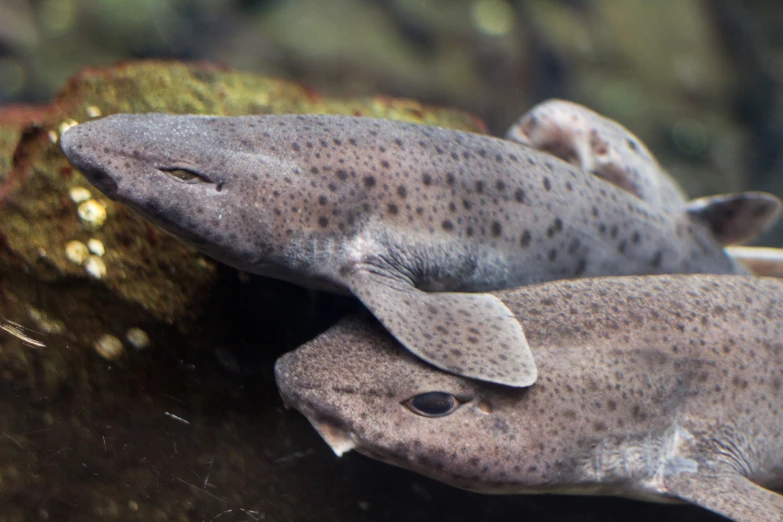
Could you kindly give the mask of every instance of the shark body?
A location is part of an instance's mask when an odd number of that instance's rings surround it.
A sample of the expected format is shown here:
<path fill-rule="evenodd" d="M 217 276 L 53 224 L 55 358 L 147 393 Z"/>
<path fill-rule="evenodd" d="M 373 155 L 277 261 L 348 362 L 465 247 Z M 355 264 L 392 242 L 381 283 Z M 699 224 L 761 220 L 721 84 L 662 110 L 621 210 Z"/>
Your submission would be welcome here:
<path fill-rule="evenodd" d="M 537 384 L 525 389 L 513 389 L 444 373 L 410 356 L 383 330 L 370 323 L 349 318 L 302 347 L 283 356 L 276 364 L 277 381 L 285 403 L 301 411 L 338 455 L 352 449 L 379 460 L 414 471 L 464 489 L 493 494 L 581 494 L 622 496 L 657 502 L 690 502 L 740 522 L 783 521 L 783 497 L 770 489 L 783 488 L 783 281 L 732 275 L 622 276 L 618 277 L 559 281 L 493 293 L 515 313 L 535 354 L 539 373 Z"/>
<path fill-rule="evenodd" d="M 61 147 L 71 162 L 100 190 L 210 256 L 242 270 L 358 297 L 404 346 L 428 362 L 453 373 L 514 386 L 527 386 L 536 380 L 535 362 L 518 321 L 502 302 L 485 291 L 557 279 L 605 275 L 685 272 L 730 273 L 741 269 L 726 254 L 709 227 L 680 213 L 657 207 L 608 182 L 539 150 L 488 136 L 388 120 L 325 115 L 220 117 L 143 114 L 114 116 L 74 126 L 62 135 Z"/>
<path fill-rule="evenodd" d="M 507 131 L 506 138 L 549 153 L 613 184 L 640 198 L 653 207 L 677 215 L 686 214 L 690 220 L 708 226 L 715 240 L 722 245 L 732 245 L 752 239 L 777 220 L 781 211 L 781 200 L 770 193 L 751 191 L 713 195 L 697 198 L 689 201 L 684 191 L 676 181 L 659 163 L 642 141 L 622 125 L 583 106 L 569 101 L 553 99 L 538 104 L 525 114 Z M 754 259 L 746 249 L 740 258 L 754 265 Z"/>

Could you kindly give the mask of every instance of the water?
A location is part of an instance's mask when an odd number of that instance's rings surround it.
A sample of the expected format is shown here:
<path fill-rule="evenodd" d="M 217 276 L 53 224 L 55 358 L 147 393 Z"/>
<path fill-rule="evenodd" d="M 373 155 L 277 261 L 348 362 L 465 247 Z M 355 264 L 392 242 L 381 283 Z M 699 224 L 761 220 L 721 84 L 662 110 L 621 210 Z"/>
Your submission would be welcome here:
<path fill-rule="evenodd" d="M 283 409 L 272 379 L 272 366 L 277 356 L 312 337 L 357 305 L 353 301 L 241 275 L 197 256 L 172 239 L 105 200 L 68 169 L 53 142 L 65 117 L 87 118 L 93 103 L 102 115 L 110 100 L 118 108 L 262 112 L 295 108 L 313 92 L 263 87 L 264 95 L 244 96 L 247 85 L 225 84 L 226 97 L 216 102 L 204 87 L 227 78 L 203 71 L 145 84 L 120 80 L 119 96 L 95 83 L 79 92 L 74 102 L 48 118 L 32 108 L 0 108 L 0 177 L 14 179 L 0 213 L 0 477 L 0 520 L 318 520 L 365 521 L 450 519 L 455 521 L 546 520 L 719 520 L 693 507 L 655 505 L 618 499 L 565 497 L 489 497 L 462 492 L 351 453 L 338 461 L 300 414 Z M 643 139 L 693 196 L 750 188 L 782 193 L 780 85 L 780 8 L 776 2 L 579 2 L 506 2 L 502 0 L 343 0 L 211 1 L 5 0 L 0 7 L 0 102 L 46 103 L 78 70 L 138 58 L 208 59 L 253 72 L 295 80 L 332 96 L 401 96 L 468 111 L 484 119 L 491 133 L 498 134 L 536 101 L 555 95 L 580 101 L 624 123 Z M 100 239 L 106 253 L 98 257 L 108 273 L 98 280 L 66 256 L 65 244 Z M 75 186 L 85 187 L 108 212 L 107 223 L 95 229 L 78 216 L 79 203 L 69 191 Z M 363 109 L 410 115 L 420 112 L 419 106 L 364 100 Z M 27 121 L 44 121 L 43 131 L 27 130 L 11 176 L 11 158 Z M 149 345 L 137 350 L 126 338 L 129 328 L 139 328 L 149 337 Z M 119 351 L 98 353 L 95 342 L 107 333 L 119 342 Z M 438 115 L 456 126 L 471 127 L 471 120 L 452 113 Z M 761 240 L 767 245 L 781 244 L 780 227 Z"/>

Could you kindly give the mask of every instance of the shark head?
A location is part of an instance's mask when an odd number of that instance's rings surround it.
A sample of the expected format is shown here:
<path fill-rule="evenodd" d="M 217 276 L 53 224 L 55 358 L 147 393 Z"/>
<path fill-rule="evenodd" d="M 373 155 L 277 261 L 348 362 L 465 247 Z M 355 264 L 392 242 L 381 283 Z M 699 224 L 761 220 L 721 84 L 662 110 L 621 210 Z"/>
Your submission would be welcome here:
<path fill-rule="evenodd" d="M 259 176 L 277 176 L 290 167 L 280 155 L 265 155 L 271 140 L 252 125 L 240 125 L 220 118 L 201 116 L 179 116 L 164 114 L 119 114 L 72 127 L 61 137 L 61 147 L 70 162 L 92 183 L 108 197 L 123 203 L 157 225 L 214 258 L 240 268 L 251 267 L 268 254 L 270 235 L 275 233 L 270 224 L 272 210 L 262 205 L 264 185 L 258 183 Z"/>
<path fill-rule="evenodd" d="M 296 351 L 285 354 L 276 364 L 276 378 L 284 403 L 304 414 L 338 457 L 353 449 L 369 457 L 423 474 L 464 489 L 494 493 L 502 493 L 547 482 L 548 469 L 542 460 L 551 457 L 538 448 L 538 438 L 531 438 L 526 431 L 531 425 L 534 432 L 538 421 L 515 423 L 516 415 L 524 415 L 524 407 L 519 408 L 519 400 L 524 401 L 530 390 L 485 383 L 445 373 L 412 356 L 381 328 L 350 318 Z"/>

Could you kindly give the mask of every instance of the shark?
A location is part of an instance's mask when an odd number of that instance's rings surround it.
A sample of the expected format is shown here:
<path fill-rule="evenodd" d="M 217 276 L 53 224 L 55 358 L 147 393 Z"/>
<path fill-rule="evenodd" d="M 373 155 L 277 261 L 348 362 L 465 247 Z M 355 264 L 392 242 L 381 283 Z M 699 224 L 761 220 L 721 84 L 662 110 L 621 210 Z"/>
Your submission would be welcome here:
<path fill-rule="evenodd" d="M 685 192 L 677 182 L 660 164 L 643 142 L 629 130 L 619 123 L 575 102 L 551 98 L 536 105 L 516 121 L 506 132 L 507 139 L 547 152 L 619 187 L 647 202 L 654 207 L 672 213 L 685 212 L 692 221 L 700 222 L 709 227 L 716 241 L 725 246 L 748 242 L 778 220 L 781 210 L 781 202 L 775 195 L 758 191 L 747 191 L 706 196 L 689 200 Z M 740 249 L 735 256 L 753 264 L 752 250 Z M 769 260 L 768 252 L 758 252 L 762 258 Z"/>
<path fill-rule="evenodd" d="M 688 214 L 689 219 L 703 223 L 710 228 L 716 241 L 725 246 L 728 255 L 756 275 L 779 276 L 783 273 L 783 249 L 742 245 L 760 234 L 778 220 L 781 212 L 781 201 L 775 196 L 765 192 L 748 191 L 699 197 L 689 201 L 685 192 L 677 182 L 659 163 L 655 157 L 640 139 L 624 126 L 578 103 L 557 99 L 550 99 L 536 105 L 518 119 L 508 130 L 505 138 L 550 153 L 637 196 L 657 208 L 670 212 Z"/>
<path fill-rule="evenodd" d="M 338 456 L 352 450 L 460 488 L 488 494 L 563 494 L 620 496 L 647 501 L 691 503 L 739 522 L 783 521 L 783 496 L 773 491 L 783 485 L 783 281 L 740 275 L 692 274 L 607 277 L 550 282 L 493 293 L 515 313 L 537 358 L 538 382 L 527 388 L 513 388 L 446 373 L 411 356 L 396 340 L 374 322 L 349 318 L 276 362 L 276 378 L 284 403 L 303 413 Z"/>
<path fill-rule="evenodd" d="M 536 365 L 522 327 L 508 307 L 487 291 L 559 279 L 615 274 L 684 273 L 732 273 L 744 270 L 723 249 L 712 228 L 682 212 L 668 211 L 548 153 L 509 140 L 407 122 L 334 115 L 295 115 L 226 117 L 154 114 L 119 114 L 73 126 L 61 136 L 60 146 L 71 163 L 99 190 L 214 259 L 250 273 L 282 279 L 311 288 L 355 295 L 405 347 L 427 362 L 452 373 L 521 388 L 536 382 Z"/>

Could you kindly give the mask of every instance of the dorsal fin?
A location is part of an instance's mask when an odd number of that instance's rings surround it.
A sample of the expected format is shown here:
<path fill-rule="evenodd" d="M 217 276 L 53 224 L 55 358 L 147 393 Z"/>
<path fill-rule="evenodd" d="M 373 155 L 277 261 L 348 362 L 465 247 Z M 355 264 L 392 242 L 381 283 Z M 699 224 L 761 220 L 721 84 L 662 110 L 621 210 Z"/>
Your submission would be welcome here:
<path fill-rule="evenodd" d="M 716 240 L 722 245 L 729 245 L 742 243 L 755 237 L 779 218 L 782 204 L 780 199 L 770 193 L 751 191 L 744 192 L 716 195 L 694 199 L 687 203 L 686 210 L 692 220 L 705 224 L 712 232 Z"/>

